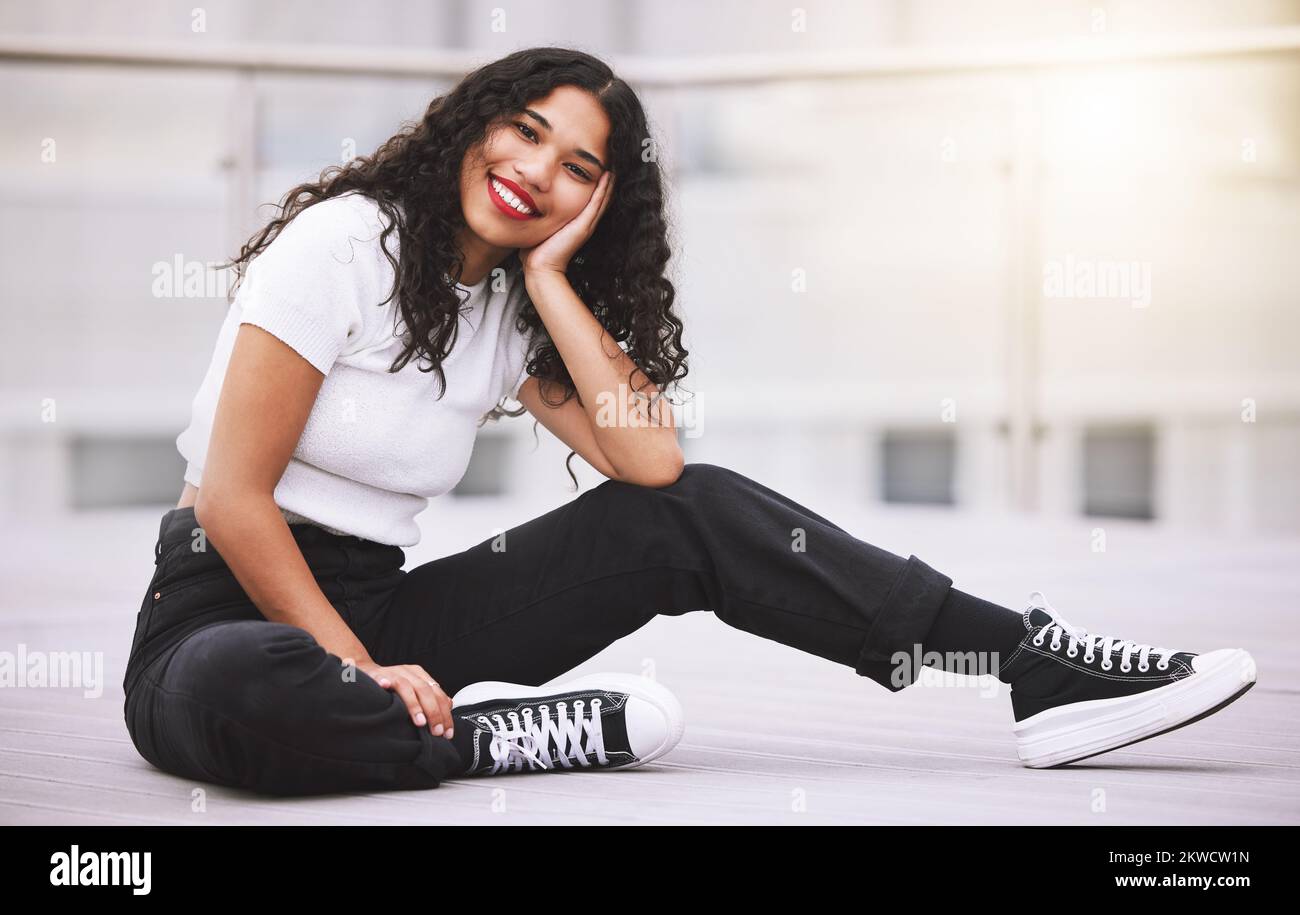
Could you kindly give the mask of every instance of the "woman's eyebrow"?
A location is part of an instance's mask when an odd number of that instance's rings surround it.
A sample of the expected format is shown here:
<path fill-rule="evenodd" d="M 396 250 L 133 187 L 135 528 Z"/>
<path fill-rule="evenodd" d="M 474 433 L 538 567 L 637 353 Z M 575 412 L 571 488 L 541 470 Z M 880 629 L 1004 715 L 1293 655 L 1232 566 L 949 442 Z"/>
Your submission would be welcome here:
<path fill-rule="evenodd" d="M 596 157 L 592 154 L 584 149 L 579 148 L 575 151 L 578 156 L 593 163 L 603 171 L 608 171 L 607 167 Z M 531 109 L 524 108 L 522 112 L 533 118 L 543 127 L 548 131 L 552 131 L 552 126 L 543 116 Z"/>

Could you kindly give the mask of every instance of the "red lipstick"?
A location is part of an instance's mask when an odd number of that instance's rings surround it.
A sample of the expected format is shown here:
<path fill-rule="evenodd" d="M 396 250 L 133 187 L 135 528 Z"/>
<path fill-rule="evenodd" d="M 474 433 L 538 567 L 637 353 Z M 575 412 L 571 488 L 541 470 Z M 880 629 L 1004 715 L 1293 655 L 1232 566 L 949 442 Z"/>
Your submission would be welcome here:
<path fill-rule="evenodd" d="M 509 217 L 519 220 L 527 220 L 540 217 L 540 212 L 530 195 L 515 183 L 489 172 L 487 178 L 487 189 L 490 197 L 499 210 Z M 532 210 L 532 214 L 526 214 L 522 213 L 509 204 L 500 196 L 492 185 L 494 181 L 498 182 L 513 194 L 526 206 Z"/>

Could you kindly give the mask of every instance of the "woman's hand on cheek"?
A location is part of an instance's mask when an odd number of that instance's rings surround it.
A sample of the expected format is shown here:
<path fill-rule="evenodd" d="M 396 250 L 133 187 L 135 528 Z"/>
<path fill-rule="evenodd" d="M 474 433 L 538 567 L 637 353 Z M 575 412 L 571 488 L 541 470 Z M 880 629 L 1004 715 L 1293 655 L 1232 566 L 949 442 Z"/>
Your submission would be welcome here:
<path fill-rule="evenodd" d="M 613 173 L 607 171 L 602 174 L 588 203 L 580 213 L 544 241 L 530 248 L 524 248 L 519 251 L 525 275 L 537 275 L 550 272 L 564 274 L 570 260 L 590 237 L 612 198 Z"/>

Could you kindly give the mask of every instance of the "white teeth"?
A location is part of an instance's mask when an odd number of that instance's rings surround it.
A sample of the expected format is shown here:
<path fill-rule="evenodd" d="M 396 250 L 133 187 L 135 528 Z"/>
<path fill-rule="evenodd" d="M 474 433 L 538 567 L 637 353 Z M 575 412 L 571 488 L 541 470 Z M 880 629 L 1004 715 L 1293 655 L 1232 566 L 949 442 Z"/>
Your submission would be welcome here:
<path fill-rule="evenodd" d="M 515 209 L 520 212 L 528 215 L 532 215 L 534 211 L 519 200 L 515 195 L 499 182 L 492 178 L 490 183 L 499 196 Z"/>

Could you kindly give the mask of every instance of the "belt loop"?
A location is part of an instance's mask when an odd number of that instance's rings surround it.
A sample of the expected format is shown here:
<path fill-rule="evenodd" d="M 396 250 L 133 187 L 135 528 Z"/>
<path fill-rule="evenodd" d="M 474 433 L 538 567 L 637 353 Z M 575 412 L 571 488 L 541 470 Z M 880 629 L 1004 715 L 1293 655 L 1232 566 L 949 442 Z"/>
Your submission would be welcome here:
<path fill-rule="evenodd" d="M 168 527 L 168 523 L 175 509 L 171 509 L 164 513 L 160 520 L 158 536 L 155 547 L 155 565 L 157 565 L 163 550 L 162 548 Z"/>

